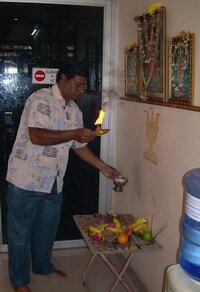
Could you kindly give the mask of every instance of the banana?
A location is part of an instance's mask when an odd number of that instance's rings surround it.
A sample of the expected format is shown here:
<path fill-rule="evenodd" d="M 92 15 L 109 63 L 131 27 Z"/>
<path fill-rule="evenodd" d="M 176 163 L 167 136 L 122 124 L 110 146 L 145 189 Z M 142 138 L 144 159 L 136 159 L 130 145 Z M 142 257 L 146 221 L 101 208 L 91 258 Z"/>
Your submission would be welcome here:
<path fill-rule="evenodd" d="M 109 227 L 110 226 L 106 227 L 106 230 L 116 234 L 120 234 L 119 233 L 123 232 L 124 229 L 121 227 L 119 228 Z"/>
<path fill-rule="evenodd" d="M 133 227 L 141 224 L 147 222 L 147 219 L 143 217 L 139 218 L 137 218 L 133 221 L 132 225 Z"/>
<path fill-rule="evenodd" d="M 132 226 L 132 228 L 133 232 L 138 233 L 142 232 L 146 227 L 146 223 L 140 223 L 140 224 L 136 226 Z"/>
<path fill-rule="evenodd" d="M 90 225 L 88 228 L 89 233 L 93 234 L 91 235 L 97 234 L 101 234 L 101 230 L 97 227 L 95 227 Z"/>
<path fill-rule="evenodd" d="M 109 225 L 106 223 L 104 224 L 102 224 L 98 226 L 98 229 L 102 232 L 105 228 L 106 227 Z"/>
<path fill-rule="evenodd" d="M 113 224 L 114 222 L 115 227 L 109 226 L 109 224 L 108 223 L 104 223 L 97 226 L 92 226 L 91 224 L 88 228 L 88 234 L 93 237 L 95 235 L 96 235 L 100 238 L 102 238 L 102 232 L 105 230 L 112 233 L 117 234 L 119 234 L 125 231 L 127 231 L 130 236 L 131 232 L 132 232 L 139 235 L 143 235 L 145 231 L 150 230 L 148 222 L 146 218 L 142 217 L 138 218 L 135 218 L 135 219 L 132 224 L 127 227 L 121 225 L 120 221 L 116 218 L 113 219 Z"/>
<path fill-rule="evenodd" d="M 116 228 L 120 228 L 121 224 L 117 218 L 114 218 L 113 220 L 114 224 L 115 222 Z"/>
<path fill-rule="evenodd" d="M 139 232 L 142 236 L 143 234 L 148 228 L 148 227 L 144 222 L 142 227 L 141 225 L 141 228 Z"/>
<path fill-rule="evenodd" d="M 139 232 L 140 231 L 142 227 L 142 223 L 134 226 L 133 224 L 132 227 L 131 227 L 133 231 L 134 232 Z"/>

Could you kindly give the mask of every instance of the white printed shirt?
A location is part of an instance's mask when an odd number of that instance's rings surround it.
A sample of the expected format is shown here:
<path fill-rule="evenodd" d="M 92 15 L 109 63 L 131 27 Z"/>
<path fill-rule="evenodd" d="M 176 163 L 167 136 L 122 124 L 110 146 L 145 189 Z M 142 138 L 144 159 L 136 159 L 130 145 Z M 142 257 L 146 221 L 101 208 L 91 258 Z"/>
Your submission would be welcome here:
<path fill-rule="evenodd" d="M 75 148 L 83 147 L 87 144 L 72 140 L 61 144 L 50 146 L 43 146 L 32 144 L 29 137 L 28 128 L 30 127 L 43 128 L 51 130 L 67 130 L 79 128 L 83 128 L 83 124 L 82 113 L 74 101 L 69 101 L 66 105 L 57 85 L 56 83 L 50 88 L 41 89 L 32 94 L 27 100 L 22 114 L 20 123 L 15 142 L 8 162 L 7 181 L 10 182 L 20 188 L 32 191 L 50 193 L 56 177 L 57 179 L 57 190 L 59 194 L 62 190 L 63 184 L 63 179 L 67 165 L 70 147 Z"/>

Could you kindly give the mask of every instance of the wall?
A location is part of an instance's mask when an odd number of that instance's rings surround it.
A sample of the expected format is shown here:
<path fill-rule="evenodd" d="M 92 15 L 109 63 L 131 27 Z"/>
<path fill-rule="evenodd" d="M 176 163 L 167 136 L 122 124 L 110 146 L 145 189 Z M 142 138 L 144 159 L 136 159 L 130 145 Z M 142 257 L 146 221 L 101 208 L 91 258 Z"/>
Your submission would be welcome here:
<path fill-rule="evenodd" d="M 180 245 L 180 221 L 184 204 L 184 174 L 189 170 L 200 166 L 200 113 L 192 111 L 127 101 L 117 98 L 115 110 L 116 118 L 116 158 L 116 166 L 123 174 L 129 178 L 129 182 L 125 187 L 123 193 L 114 193 L 115 209 L 119 212 L 129 212 L 139 216 L 145 216 L 151 220 L 152 213 L 154 218 L 153 231 L 157 231 L 166 220 L 169 227 L 157 238 L 163 247 L 162 251 L 149 253 L 135 254 L 132 265 L 138 275 L 151 292 L 158 292 L 162 291 L 165 270 L 168 266 L 177 262 L 177 252 Z M 137 41 L 136 24 L 133 19 L 137 15 L 144 14 L 148 5 L 154 1 L 140 0 L 141 1 L 126 0 L 114 1 L 118 28 L 117 60 L 115 71 L 116 81 L 116 89 L 118 97 L 124 95 L 124 47 L 131 42 Z M 200 4 L 198 0 L 168 0 L 159 2 L 166 6 L 167 18 L 167 35 L 171 36 L 182 30 L 194 32 L 196 36 L 195 81 L 195 105 L 200 105 L 200 98 L 199 67 L 200 63 L 199 44 L 199 38 L 200 34 L 199 27 Z M 142 156 L 148 145 L 146 134 L 146 110 L 150 112 L 152 107 L 155 114 L 159 114 L 159 127 L 157 140 L 153 148 L 158 160 L 157 166 Z"/>

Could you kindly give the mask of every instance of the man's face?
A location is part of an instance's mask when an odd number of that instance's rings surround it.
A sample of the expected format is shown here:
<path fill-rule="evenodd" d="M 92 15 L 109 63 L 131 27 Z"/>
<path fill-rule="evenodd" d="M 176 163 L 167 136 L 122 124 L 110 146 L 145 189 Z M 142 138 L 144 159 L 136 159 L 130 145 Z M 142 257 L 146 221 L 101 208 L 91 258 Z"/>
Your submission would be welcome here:
<path fill-rule="evenodd" d="M 68 80 L 66 76 L 64 74 L 61 76 L 61 80 L 58 84 L 58 86 L 65 101 L 73 100 L 77 99 L 85 92 L 85 88 L 87 83 L 87 78 L 80 76 L 77 75 L 72 78 Z"/>

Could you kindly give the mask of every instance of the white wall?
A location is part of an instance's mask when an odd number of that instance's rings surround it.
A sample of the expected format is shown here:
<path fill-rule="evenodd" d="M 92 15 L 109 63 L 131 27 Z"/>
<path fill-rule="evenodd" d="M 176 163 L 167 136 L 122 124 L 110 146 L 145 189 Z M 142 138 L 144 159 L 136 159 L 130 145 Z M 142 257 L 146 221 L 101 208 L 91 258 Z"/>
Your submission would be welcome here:
<path fill-rule="evenodd" d="M 163 247 L 162 251 L 147 253 L 135 254 L 132 264 L 133 268 L 151 292 L 162 292 L 165 268 L 177 261 L 177 252 L 180 245 L 180 221 L 182 214 L 184 193 L 183 176 L 189 170 L 200 166 L 200 112 L 179 109 L 140 103 L 122 100 L 117 98 L 115 110 L 116 116 L 116 167 L 129 178 L 129 182 L 125 187 L 123 193 L 115 193 L 115 209 L 119 212 L 129 212 L 139 216 L 145 216 L 150 219 L 153 213 L 154 219 L 153 229 L 155 233 L 164 222 L 168 221 L 168 228 L 157 238 Z M 167 35 L 171 36 L 182 30 L 194 32 L 196 36 L 195 79 L 195 105 L 200 105 L 200 85 L 199 81 L 200 55 L 199 51 L 200 37 L 199 23 L 200 11 L 200 0 L 167 0 L 159 2 L 166 6 L 167 18 Z M 138 1 L 128 0 L 113 1 L 118 8 L 118 33 L 116 37 L 118 41 L 117 49 L 118 53 L 115 73 L 117 82 L 116 92 L 118 96 L 124 96 L 124 49 L 127 44 L 133 41 L 137 41 L 136 24 L 133 19 L 137 15 L 144 14 L 148 5 L 153 3 L 153 1 L 142 0 Z M 146 134 L 146 110 L 150 111 L 152 107 L 155 114 L 159 114 L 159 128 L 157 140 L 153 148 L 158 160 L 158 166 L 143 158 L 143 154 L 148 146 Z"/>

